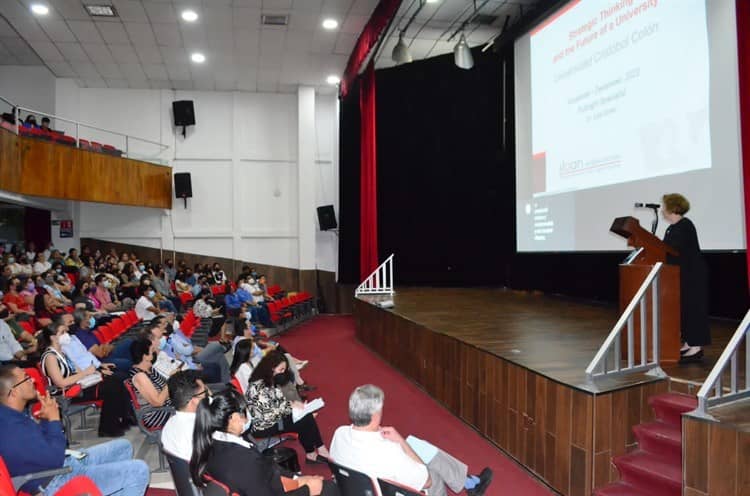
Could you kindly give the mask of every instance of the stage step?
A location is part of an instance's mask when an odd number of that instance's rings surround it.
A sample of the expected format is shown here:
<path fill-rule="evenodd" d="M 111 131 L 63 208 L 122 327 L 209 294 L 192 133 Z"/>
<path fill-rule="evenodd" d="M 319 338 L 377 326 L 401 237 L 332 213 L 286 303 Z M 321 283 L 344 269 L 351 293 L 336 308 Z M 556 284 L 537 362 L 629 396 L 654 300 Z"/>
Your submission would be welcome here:
<path fill-rule="evenodd" d="M 666 423 L 681 427 L 681 414 L 694 410 L 697 406 L 698 402 L 696 397 L 675 393 L 665 393 L 650 397 L 648 401 L 650 405 L 656 414 L 656 418 Z"/>
<path fill-rule="evenodd" d="M 650 496 L 651 493 L 643 491 L 635 487 L 623 482 L 617 482 L 606 486 L 595 491 L 594 490 L 593 496 Z"/>
<path fill-rule="evenodd" d="M 620 475 L 620 481 L 600 488 L 594 491 L 594 496 L 679 496 L 682 491 L 682 453 L 681 414 L 694 410 L 697 406 L 697 398 L 681 394 L 666 393 L 650 397 L 648 401 L 656 416 L 656 421 L 638 425 L 633 428 L 639 447 L 635 452 L 613 458 L 613 462 Z"/>
<path fill-rule="evenodd" d="M 681 464 L 682 448 L 681 430 L 679 427 L 659 421 L 634 426 L 633 430 L 641 450 L 661 456 L 668 457 L 677 464 Z"/>
<path fill-rule="evenodd" d="M 661 456 L 639 450 L 629 454 L 615 457 L 613 461 L 619 472 L 623 481 L 654 496 L 680 496 L 682 487 L 682 464 L 676 464 Z"/>

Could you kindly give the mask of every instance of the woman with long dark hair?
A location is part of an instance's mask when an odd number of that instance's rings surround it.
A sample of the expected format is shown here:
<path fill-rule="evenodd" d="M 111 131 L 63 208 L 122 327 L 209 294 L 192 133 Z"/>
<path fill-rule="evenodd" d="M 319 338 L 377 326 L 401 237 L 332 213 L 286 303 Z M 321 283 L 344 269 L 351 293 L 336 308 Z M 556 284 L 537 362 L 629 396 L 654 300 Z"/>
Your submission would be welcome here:
<path fill-rule="evenodd" d="M 241 496 L 277 496 L 290 495 L 299 496 L 316 495 L 332 496 L 338 494 L 335 485 L 317 476 L 302 476 L 292 480 L 290 474 L 283 474 L 281 470 L 270 458 L 264 457 L 253 443 L 243 439 L 242 435 L 247 429 L 248 419 L 246 413 L 247 406 L 242 396 L 231 388 L 211 397 L 204 398 L 198 405 L 193 436 L 193 453 L 190 462 L 190 470 L 193 481 L 198 487 L 206 487 L 204 476 L 208 475 L 226 485 Z M 291 490 L 285 493 L 285 487 Z"/>
<path fill-rule="evenodd" d="M 147 338 L 140 338 L 131 343 L 130 349 L 133 366 L 129 373 L 138 401 L 144 412 L 142 418 L 144 426 L 150 429 L 158 429 L 164 426 L 171 416 L 170 412 L 160 408 L 166 406 L 171 406 L 166 379 L 159 374 L 153 367 L 153 363 L 156 362 L 158 341 L 154 342 Z"/>
<path fill-rule="evenodd" d="M 230 372 L 232 376 L 237 378 L 241 386 L 243 395 L 247 392 L 250 377 L 254 368 L 260 361 L 262 357 L 262 352 L 252 339 L 243 339 L 238 341 L 234 349 L 233 360 L 230 367 Z"/>
<path fill-rule="evenodd" d="M 249 381 L 249 385 L 246 396 L 250 405 L 250 412 L 253 420 L 252 429 L 253 437 L 269 437 L 285 432 L 295 432 L 299 435 L 299 439 L 306 452 L 306 459 L 308 463 L 322 463 L 320 457 L 328 458 L 329 454 L 323 442 L 316 420 L 312 414 L 308 414 L 294 422 L 292 415 L 292 408 L 303 409 L 304 405 L 298 401 L 289 401 L 280 388 L 293 380 L 289 372 L 286 357 L 278 351 L 274 350 L 268 353 L 254 369 Z"/>

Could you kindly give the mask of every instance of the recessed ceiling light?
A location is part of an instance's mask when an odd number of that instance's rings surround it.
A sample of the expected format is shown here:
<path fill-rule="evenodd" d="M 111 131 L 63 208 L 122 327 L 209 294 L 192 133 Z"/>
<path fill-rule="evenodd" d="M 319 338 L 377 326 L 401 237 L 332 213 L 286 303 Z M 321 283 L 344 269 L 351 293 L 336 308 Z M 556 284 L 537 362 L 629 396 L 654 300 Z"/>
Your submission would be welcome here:
<path fill-rule="evenodd" d="M 197 20 L 198 19 L 198 15 L 195 11 L 191 10 L 187 9 L 189 10 L 184 10 L 181 14 L 182 19 L 188 22 L 193 22 Z"/>
<path fill-rule="evenodd" d="M 39 15 L 46 15 L 49 13 L 49 9 L 46 5 L 40 4 L 32 4 L 31 6 L 31 10 L 34 14 Z"/>
<path fill-rule="evenodd" d="M 434 3 L 438 3 L 440 1 L 438 0 L 426 0 L 426 3 L 430 4 Z"/>
<path fill-rule="evenodd" d="M 205 57 L 202 53 L 196 52 L 192 54 L 191 55 L 191 60 L 196 63 L 202 63 L 205 61 Z"/>
<path fill-rule="evenodd" d="M 327 83 L 331 85 L 336 85 L 340 83 L 340 78 L 334 75 L 329 75 L 326 79 Z"/>
<path fill-rule="evenodd" d="M 330 18 L 328 18 L 323 21 L 322 25 L 324 29 L 331 30 L 336 29 L 338 26 L 338 21 L 334 19 Z"/>
<path fill-rule="evenodd" d="M 117 17 L 117 13 L 112 5 L 105 4 L 101 5 L 86 4 L 85 7 L 88 12 L 91 16 L 98 17 Z"/>

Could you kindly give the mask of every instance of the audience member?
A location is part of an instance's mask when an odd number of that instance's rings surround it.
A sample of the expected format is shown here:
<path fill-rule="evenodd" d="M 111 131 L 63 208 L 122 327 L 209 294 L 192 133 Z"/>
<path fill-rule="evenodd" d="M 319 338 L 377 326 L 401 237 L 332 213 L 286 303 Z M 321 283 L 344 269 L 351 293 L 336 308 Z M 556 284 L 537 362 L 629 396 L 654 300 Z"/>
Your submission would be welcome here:
<path fill-rule="evenodd" d="M 74 248 L 70 248 L 68 256 L 65 260 L 64 264 L 67 266 L 80 268 L 84 265 L 82 261 L 78 255 L 78 251 Z"/>
<path fill-rule="evenodd" d="M 27 353 L 16 339 L 7 323 L 3 320 L 3 316 L 7 317 L 7 309 L 0 303 L 0 363 L 4 363 L 18 361 L 25 361 Z"/>
<path fill-rule="evenodd" d="M 338 494 L 338 488 L 330 481 L 324 481 L 322 476 L 299 476 L 292 480 L 293 474 L 285 474 L 270 458 L 263 456 L 254 443 L 241 437 L 247 430 L 248 419 L 246 413 L 246 405 L 241 395 L 230 389 L 211 398 L 203 398 L 197 408 L 193 438 L 193 452 L 190 464 L 191 476 L 197 487 L 205 487 L 204 475 L 209 475 L 227 485 L 231 491 L 242 496 L 264 495 L 269 496 L 316 496 L 320 495 L 333 496 Z"/>
<path fill-rule="evenodd" d="M 252 339 L 242 339 L 236 343 L 234 349 L 233 360 L 230 369 L 232 376 L 236 378 L 240 385 L 243 395 L 247 393 L 250 377 L 254 369 L 258 364 L 263 356 L 262 352 Z"/>
<path fill-rule="evenodd" d="M 51 269 L 51 264 L 47 260 L 43 252 L 36 253 L 35 262 L 32 267 L 32 271 L 33 275 L 39 275 L 45 273 Z"/>
<path fill-rule="evenodd" d="M 63 432 L 58 403 L 48 395 L 42 398 L 38 395 L 31 379 L 22 368 L 11 365 L 2 365 L 0 371 L 0 452 L 11 476 L 15 476 L 64 467 L 72 467 L 72 472 L 51 478 L 29 481 L 20 489 L 31 494 L 38 494 L 40 486 L 45 486 L 44 493 L 52 495 L 71 478 L 82 475 L 90 478 L 103 494 L 117 494 L 123 496 L 143 496 L 149 482 L 150 472 L 146 463 L 140 460 L 133 460 L 133 448 L 127 439 L 119 439 L 80 450 L 85 456 L 81 459 L 66 455 L 66 439 Z M 32 420 L 25 412 L 28 404 L 35 400 L 40 400 L 39 422 Z"/>
<path fill-rule="evenodd" d="M 211 392 L 195 371 L 180 371 L 170 377 L 167 384 L 170 400 L 177 411 L 167 422 L 163 428 L 161 435 L 161 441 L 165 451 L 187 462 L 191 459 L 193 451 L 193 434 L 195 422 L 195 415 L 199 402 L 204 398 L 211 396 Z"/>
<path fill-rule="evenodd" d="M 49 128 L 50 123 L 50 119 L 46 116 L 41 119 L 41 124 L 40 129 L 47 132 L 51 131 L 50 126 Z"/>
<path fill-rule="evenodd" d="M 136 394 L 138 403 L 143 411 L 142 420 L 145 427 L 149 429 L 157 429 L 163 427 L 171 415 L 169 409 L 161 408 L 171 406 L 167 382 L 153 367 L 157 354 L 157 348 L 150 339 L 140 338 L 131 343 L 131 356 L 134 364 L 130 372 L 130 379 Z"/>
<path fill-rule="evenodd" d="M 100 304 L 101 308 L 109 312 L 117 311 L 121 308 L 116 298 L 113 299 L 110 289 L 112 286 L 111 281 L 103 274 L 98 274 L 94 279 L 96 286 L 94 297 Z"/>
<path fill-rule="evenodd" d="M 467 465 L 429 443 L 410 436 L 406 441 L 394 427 L 381 426 L 384 401 L 384 392 L 375 385 L 364 385 L 355 389 L 349 400 L 349 414 L 353 425 L 340 427 L 335 431 L 331 445 L 331 457 L 337 463 L 365 473 L 371 477 L 388 479 L 420 491 L 427 490 L 431 496 L 447 496 L 446 487 L 456 493 L 466 489 L 469 496 L 482 496 L 492 480 L 492 470 L 484 468 L 479 476 L 469 475 Z"/>
<path fill-rule="evenodd" d="M 142 320 L 146 322 L 150 321 L 155 317 L 162 312 L 154 302 L 153 299 L 157 293 L 149 286 L 144 285 L 140 287 L 140 296 L 136 302 L 135 309 L 137 316 Z"/>
<path fill-rule="evenodd" d="M 317 423 L 313 415 L 308 414 L 294 422 L 292 415 L 292 409 L 303 409 L 304 405 L 298 401 L 290 402 L 284 395 L 280 387 L 290 383 L 290 378 L 287 369 L 287 361 L 283 354 L 275 350 L 266 355 L 258 364 L 253 371 L 249 380 L 249 385 L 246 395 L 250 405 L 250 410 L 253 421 L 252 428 L 253 435 L 257 437 L 268 437 L 284 432 L 297 432 L 300 442 L 305 450 L 308 463 L 320 463 L 319 457 L 325 457 L 329 455 L 321 437 Z"/>

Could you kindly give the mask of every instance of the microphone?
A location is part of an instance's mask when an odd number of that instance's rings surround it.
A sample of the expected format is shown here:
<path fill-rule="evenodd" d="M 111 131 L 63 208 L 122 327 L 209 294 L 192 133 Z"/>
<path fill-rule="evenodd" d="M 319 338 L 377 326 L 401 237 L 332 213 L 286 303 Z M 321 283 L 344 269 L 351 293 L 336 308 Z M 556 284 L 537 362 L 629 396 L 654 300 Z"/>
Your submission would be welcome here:
<path fill-rule="evenodd" d="M 634 208 L 643 208 L 658 209 L 660 208 L 660 204 L 652 203 L 642 203 L 636 202 L 634 206 L 636 207 Z"/>

